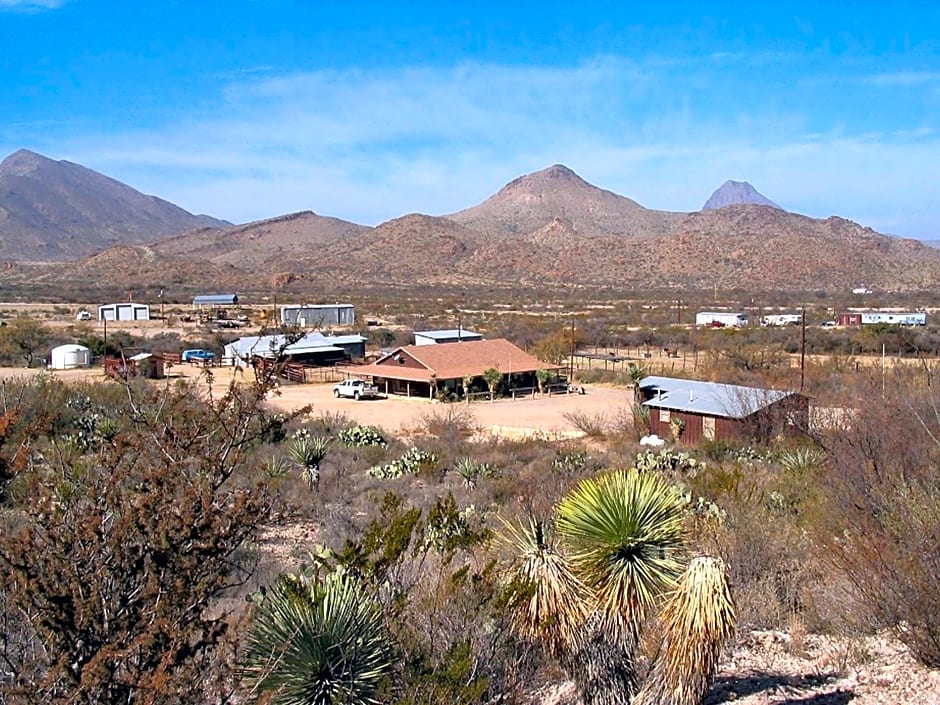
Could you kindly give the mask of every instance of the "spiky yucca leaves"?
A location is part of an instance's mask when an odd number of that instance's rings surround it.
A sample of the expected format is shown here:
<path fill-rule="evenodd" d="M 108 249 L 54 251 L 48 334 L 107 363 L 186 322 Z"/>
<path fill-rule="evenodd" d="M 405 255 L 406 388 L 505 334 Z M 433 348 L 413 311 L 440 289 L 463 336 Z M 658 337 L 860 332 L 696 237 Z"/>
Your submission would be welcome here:
<path fill-rule="evenodd" d="M 506 525 L 506 537 L 516 555 L 509 581 L 511 593 L 508 602 L 514 629 L 522 638 L 545 643 L 554 654 L 573 649 L 581 627 L 588 615 L 589 594 L 583 584 L 574 576 L 556 545 L 551 526 L 533 517 L 524 526 Z"/>
<path fill-rule="evenodd" d="M 721 646 L 733 633 L 735 621 L 735 609 L 728 583 L 726 567 L 722 559 L 710 557 L 697 557 L 690 562 L 677 587 L 662 609 L 661 616 L 665 634 L 664 648 L 641 692 L 637 696 L 634 705 L 698 705 L 705 695 L 709 679 L 716 670 Z"/>
<path fill-rule="evenodd" d="M 265 595 L 253 620 L 247 643 L 242 674 L 253 698 L 270 697 L 264 701 L 276 705 L 371 705 L 379 702 L 375 697 L 376 691 L 393 666 L 391 641 L 383 624 L 380 609 L 347 574 L 334 573 L 321 583 L 290 576 L 282 577 L 274 588 Z"/>
<path fill-rule="evenodd" d="M 288 448 L 288 454 L 302 469 L 302 478 L 309 489 L 314 490 L 318 489 L 320 477 L 320 465 L 326 456 L 329 438 L 322 436 L 301 435 L 294 438 Z"/>
<path fill-rule="evenodd" d="M 661 595 L 673 589 L 684 567 L 685 549 L 684 517 L 687 501 L 679 489 L 655 474 L 643 474 L 631 469 L 616 471 L 583 481 L 562 500 L 557 510 L 557 528 L 566 545 L 574 573 L 592 591 L 605 627 L 627 641 L 634 641 L 645 614 Z"/>

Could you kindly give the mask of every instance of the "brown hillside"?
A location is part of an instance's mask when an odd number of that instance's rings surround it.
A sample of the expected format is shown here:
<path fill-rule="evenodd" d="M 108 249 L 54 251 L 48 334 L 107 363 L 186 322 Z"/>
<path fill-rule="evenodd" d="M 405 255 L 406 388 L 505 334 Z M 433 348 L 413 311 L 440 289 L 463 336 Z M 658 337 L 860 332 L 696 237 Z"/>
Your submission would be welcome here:
<path fill-rule="evenodd" d="M 611 234 L 642 237 L 666 233 L 679 214 L 646 209 L 631 199 L 591 185 L 565 166 L 555 165 L 546 169 L 516 179 L 505 186 L 495 195 L 478 205 L 447 216 L 451 219 L 469 228 L 494 237 L 528 234 L 540 229 L 557 217 L 569 222 L 574 229 L 585 234 Z"/>
<path fill-rule="evenodd" d="M 32 284 L 41 287 L 57 284 L 67 285 L 68 289 L 124 291 L 169 289 L 175 292 L 201 290 L 205 291 L 206 287 L 218 287 L 224 290 L 238 291 L 248 288 L 261 288 L 260 281 L 254 276 L 228 265 L 220 265 L 187 258 L 180 258 L 164 255 L 147 246 L 118 246 L 77 262 L 19 267 L 9 276 L 8 281 Z"/>
<path fill-rule="evenodd" d="M 372 228 L 334 218 L 321 216 L 309 211 L 304 211 L 233 227 L 223 228 L 206 228 L 190 232 L 158 243 L 153 247 L 159 252 L 197 258 L 219 264 L 225 264 L 248 269 L 258 266 L 273 258 L 288 261 L 318 252 L 323 245 L 339 241 L 354 240 Z"/>
<path fill-rule="evenodd" d="M 411 214 L 381 224 L 375 228 L 365 232 L 355 239 L 337 240 L 289 263 L 291 270 L 306 275 L 321 274 L 352 285 L 360 285 L 370 278 L 372 283 L 397 284 L 441 284 L 459 278 L 458 265 L 481 245 L 482 239 L 480 235 L 446 218 L 415 214 Z M 272 268 L 279 262 L 274 258 L 269 263 Z"/>

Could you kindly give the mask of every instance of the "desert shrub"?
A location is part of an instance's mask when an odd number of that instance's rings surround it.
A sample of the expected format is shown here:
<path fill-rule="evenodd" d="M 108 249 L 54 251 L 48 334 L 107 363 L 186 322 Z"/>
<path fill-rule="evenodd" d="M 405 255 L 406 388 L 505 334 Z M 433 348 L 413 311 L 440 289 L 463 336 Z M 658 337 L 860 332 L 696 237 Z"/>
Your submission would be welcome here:
<path fill-rule="evenodd" d="M 394 705 L 467 705 L 489 702 L 519 702 L 520 693 L 530 686 L 537 662 L 533 649 L 515 639 L 508 627 L 496 563 L 488 557 L 489 532 L 480 514 L 469 507 L 461 509 L 450 494 L 438 498 L 424 511 L 400 496 L 385 492 L 372 512 L 374 516 L 360 537 L 349 537 L 333 560 L 372 586 L 383 605 L 389 630 L 399 658 L 394 681 L 381 700 Z"/>
<path fill-rule="evenodd" d="M 276 484 L 261 462 L 264 390 L 251 388 L 210 402 L 194 386 L 96 385 L 75 389 L 54 381 L 41 380 L 22 385 L 5 384 L 2 392 L 7 426 L 0 430 L 0 450 L 9 474 L 5 510 L 0 516 L 0 590 L 6 615 L 24 615 L 24 621 L 6 623 L 1 638 L 6 663 L 0 674 L 0 701 L 8 703 L 203 703 L 224 696 L 231 680 L 232 634 L 240 616 L 216 607 L 244 583 L 257 557 L 246 547 L 257 539 L 262 524 L 274 519 Z M 29 462 L 22 462 L 5 441 L 29 439 Z"/>
<path fill-rule="evenodd" d="M 339 411 L 321 411 L 312 420 L 310 424 L 314 433 L 336 436 L 345 431 L 355 424 L 352 420 L 346 413 Z M 341 440 L 339 441 L 345 445 L 358 445 L 354 443 L 345 443 Z"/>
<path fill-rule="evenodd" d="M 601 411 L 593 413 L 578 409 L 574 409 L 564 413 L 563 416 L 571 425 L 582 432 L 588 437 L 594 439 L 603 438 L 607 433 L 610 427 L 610 420 L 607 414 Z"/>
<path fill-rule="evenodd" d="M 934 380 L 928 378 L 925 386 L 919 380 L 896 377 L 890 387 L 881 388 L 882 381 L 874 378 L 859 390 L 859 398 L 867 400 L 857 411 L 850 430 L 827 437 L 830 452 L 824 478 L 824 505 L 818 516 L 816 538 L 824 549 L 823 557 L 844 576 L 863 605 L 865 615 L 875 626 L 892 628 L 920 662 L 935 667 L 940 666 L 940 594 L 935 587 L 940 583 L 940 562 L 936 557 L 936 548 L 940 543 L 940 475 L 936 472 L 940 459 L 940 400 Z"/>
<path fill-rule="evenodd" d="M 473 458 L 465 456 L 459 459 L 454 463 L 453 470 L 457 475 L 463 479 L 468 488 L 473 488 L 481 478 L 488 478 L 495 477 L 499 474 L 499 470 L 494 465 L 484 462 L 477 462 Z"/>

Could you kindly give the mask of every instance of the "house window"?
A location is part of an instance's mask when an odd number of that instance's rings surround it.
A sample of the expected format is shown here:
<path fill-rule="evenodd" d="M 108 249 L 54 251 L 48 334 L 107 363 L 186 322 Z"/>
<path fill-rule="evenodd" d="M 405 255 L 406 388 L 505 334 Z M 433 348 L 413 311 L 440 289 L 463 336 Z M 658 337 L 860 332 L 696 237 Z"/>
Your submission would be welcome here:
<path fill-rule="evenodd" d="M 671 417 L 670 410 L 666 409 L 660 409 L 660 421 L 664 423 L 670 423 Z"/>
<path fill-rule="evenodd" d="M 714 440 L 716 431 L 716 419 L 713 417 L 707 417 L 703 417 L 703 437 L 707 440 Z"/>

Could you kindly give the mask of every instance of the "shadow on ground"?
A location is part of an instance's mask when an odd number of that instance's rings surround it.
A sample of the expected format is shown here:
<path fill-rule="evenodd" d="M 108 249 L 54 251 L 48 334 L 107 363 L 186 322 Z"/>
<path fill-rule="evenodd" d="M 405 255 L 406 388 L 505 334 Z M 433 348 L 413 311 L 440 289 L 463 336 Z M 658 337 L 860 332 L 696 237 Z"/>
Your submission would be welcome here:
<path fill-rule="evenodd" d="M 852 691 L 837 689 L 830 692 L 812 692 L 826 687 L 834 682 L 835 677 L 831 675 L 801 676 L 796 677 L 770 673 L 755 672 L 745 676 L 723 676 L 715 679 L 702 705 L 716 705 L 737 700 L 758 693 L 765 693 L 774 705 L 845 705 L 856 697 Z"/>

